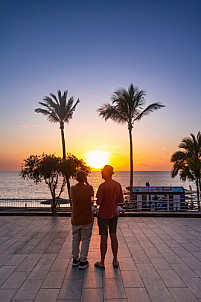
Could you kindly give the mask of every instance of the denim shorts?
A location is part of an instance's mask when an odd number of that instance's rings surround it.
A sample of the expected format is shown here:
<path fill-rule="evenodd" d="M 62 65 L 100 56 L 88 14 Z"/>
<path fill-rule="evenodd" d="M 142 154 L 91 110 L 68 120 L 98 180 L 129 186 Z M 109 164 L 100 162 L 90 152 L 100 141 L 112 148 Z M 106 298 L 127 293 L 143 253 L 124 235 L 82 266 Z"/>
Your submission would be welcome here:
<path fill-rule="evenodd" d="M 100 235 L 108 235 L 108 226 L 109 228 L 109 233 L 112 234 L 110 233 L 115 233 L 116 235 L 117 230 L 117 226 L 118 216 L 112 218 L 111 219 L 107 219 L 99 217 L 98 218 L 99 234 Z"/>

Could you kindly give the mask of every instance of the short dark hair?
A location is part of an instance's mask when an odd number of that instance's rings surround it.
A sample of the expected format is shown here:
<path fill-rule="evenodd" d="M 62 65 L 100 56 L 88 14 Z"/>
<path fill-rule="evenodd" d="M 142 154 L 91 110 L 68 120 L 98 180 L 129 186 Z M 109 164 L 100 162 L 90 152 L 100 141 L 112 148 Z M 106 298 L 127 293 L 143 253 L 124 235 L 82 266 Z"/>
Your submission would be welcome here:
<path fill-rule="evenodd" d="M 81 182 L 85 180 L 86 176 L 86 173 L 82 170 L 78 170 L 76 174 L 76 177 L 77 181 Z"/>
<path fill-rule="evenodd" d="M 108 173 L 106 174 L 110 175 L 114 174 L 113 169 L 113 167 L 109 165 L 105 165 L 102 170 L 102 171 Z"/>

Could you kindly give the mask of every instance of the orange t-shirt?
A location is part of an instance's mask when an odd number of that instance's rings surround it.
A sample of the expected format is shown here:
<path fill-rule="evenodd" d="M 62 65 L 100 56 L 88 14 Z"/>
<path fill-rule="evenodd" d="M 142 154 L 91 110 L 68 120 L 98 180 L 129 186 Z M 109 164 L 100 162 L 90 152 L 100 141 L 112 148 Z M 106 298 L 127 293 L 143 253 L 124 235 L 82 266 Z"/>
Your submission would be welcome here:
<path fill-rule="evenodd" d="M 74 225 L 85 225 L 89 224 L 94 221 L 93 220 L 94 218 L 92 210 L 91 198 L 94 194 L 93 187 L 90 185 L 81 184 L 77 183 L 76 185 L 71 187 L 72 210 L 71 219 L 71 223 Z"/>

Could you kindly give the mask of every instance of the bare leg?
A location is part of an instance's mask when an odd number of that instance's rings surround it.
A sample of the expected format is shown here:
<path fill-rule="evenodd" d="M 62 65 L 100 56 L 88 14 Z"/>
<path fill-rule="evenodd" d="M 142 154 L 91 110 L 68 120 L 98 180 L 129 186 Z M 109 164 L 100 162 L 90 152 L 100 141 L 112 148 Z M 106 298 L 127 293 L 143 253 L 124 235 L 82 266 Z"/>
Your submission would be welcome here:
<path fill-rule="evenodd" d="M 118 248 L 118 242 L 117 238 L 116 233 L 112 233 L 110 234 L 111 242 L 111 246 L 113 254 L 113 264 L 116 265 L 118 264 L 117 258 Z"/>
<path fill-rule="evenodd" d="M 101 253 L 101 262 L 99 264 L 100 266 L 104 266 L 105 257 L 107 250 L 107 237 L 109 236 L 105 235 L 101 235 L 100 249 Z"/>

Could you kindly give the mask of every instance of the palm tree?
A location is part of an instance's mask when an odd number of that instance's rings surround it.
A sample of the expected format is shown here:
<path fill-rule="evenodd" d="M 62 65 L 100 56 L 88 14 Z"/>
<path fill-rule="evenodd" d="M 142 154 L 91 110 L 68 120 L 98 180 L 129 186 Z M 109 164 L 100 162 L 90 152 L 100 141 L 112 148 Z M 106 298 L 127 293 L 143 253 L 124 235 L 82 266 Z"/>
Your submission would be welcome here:
<path fill-rule="evenodd" d="M 130 146 L 130 197 L 132 197 L 133 177 L 133 150 L 132 131 L 135 122 L 141 120 L 141 118 L 160 108 L 165 106 L 159 103 L 155 103 L 151 104 L 144 109 L 145 104 L 145 100 L 144 98 L 146 94 L 143 90 L 138 90 L 138 88 L 133 86 L 132 82 L 128 89 L 128 91 L 122 88 L 114 92 L 112 98 L 112 104 L 107 103 L 103 105 L 98 109 L 99 115 L 106 120 L 110 119 L 118 123 L 122 124 L 126 123 L 128 127 L 129 132 Z"/>
<path fill-rule="evenodd" d="M 194 134 L 190 134 L 191 137 L 183 138 L 179 146 L 181 150 L 177 151 L 172 155 L 171 160 L 174 164 L 173 163 L 172 173 L 172 177 L 175 177 L 179 172 L 180 170 L 180 178 L 185 181 L 187 179 L 188 179 L 195 182 L 196 184 L 197 192 L 198 206 L 200 209 L 200 203 L 201 181 L 201 133 L 199 132 L 198 131 L 197 138 Z"/>
<path fill-rule="evenodd" d="M 63 154 L 63 158 L 66 159 L 66 148 L 65 143 L 64 128 L 64 124 L 69 122 L 72 117 L 77 105 L 80 101 L 79 98 L 74 104 L 74 99 L 72 96 L 67 102 L 67 97 L 68 91 L 64 91 L 63 95 L 62 95 L 60 90 L 58 90 L 57 92 L 58 96 L 58 99 L 55 94 L 50 93 L 51 97 L 47 96 L 43 97 L 43 102 L 39 102 L 39 104 L 43 107 L 35 109 L 35 112 L 40 113 L 46 116 L 49 121 L 53 123 L 59 123 L 61 131 L 62 145 Z M 69 197 L 70 199 L 70 183 L 68 178 L 67 180 L 67 185 Z"/>

